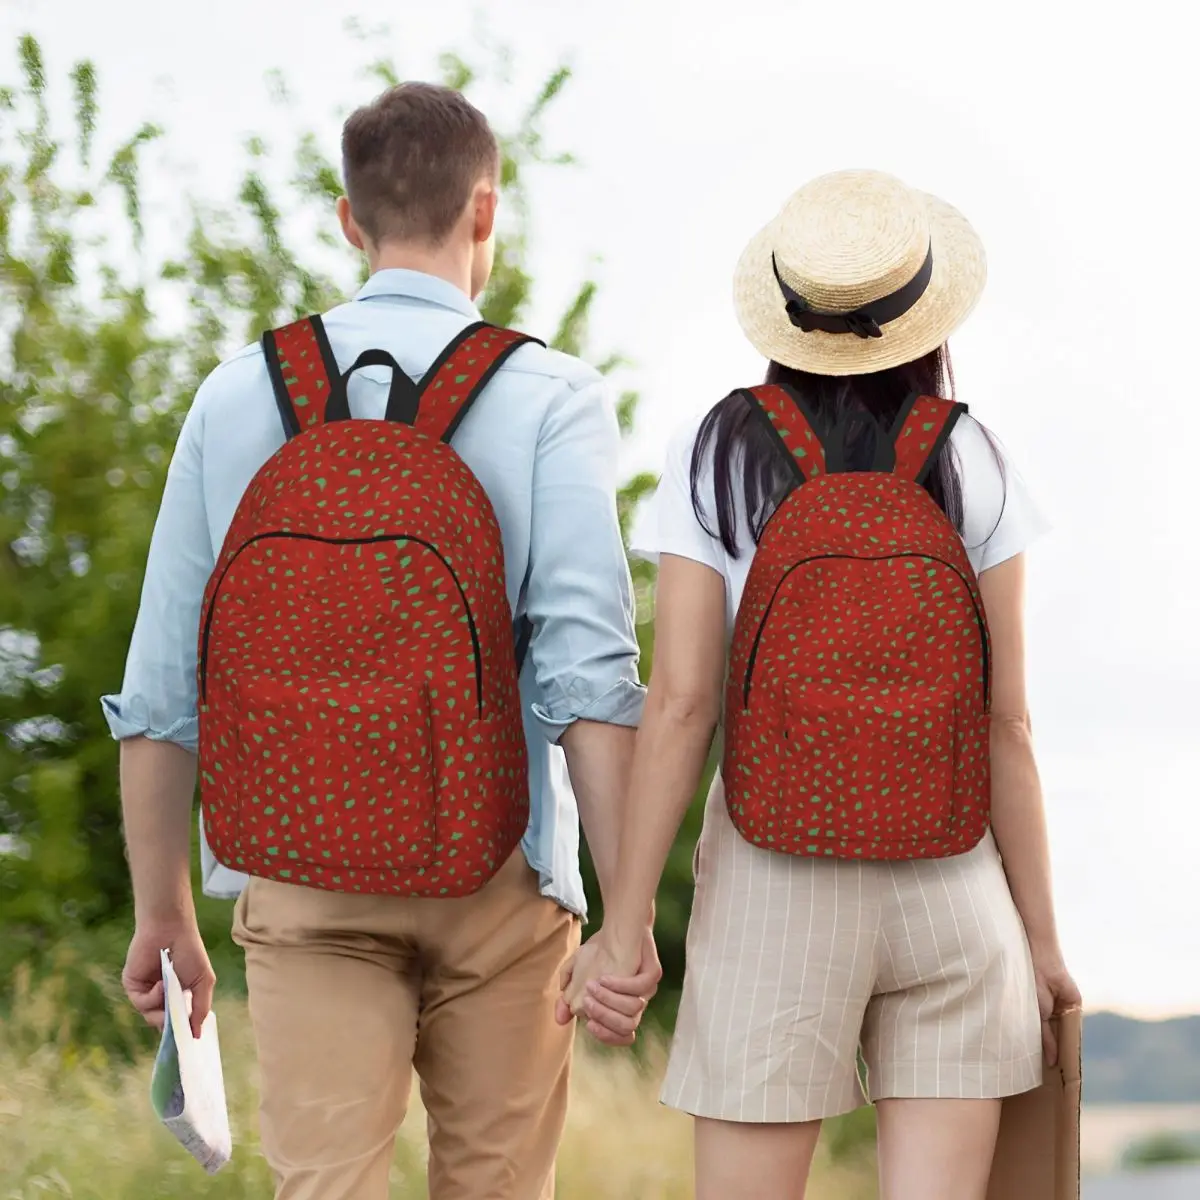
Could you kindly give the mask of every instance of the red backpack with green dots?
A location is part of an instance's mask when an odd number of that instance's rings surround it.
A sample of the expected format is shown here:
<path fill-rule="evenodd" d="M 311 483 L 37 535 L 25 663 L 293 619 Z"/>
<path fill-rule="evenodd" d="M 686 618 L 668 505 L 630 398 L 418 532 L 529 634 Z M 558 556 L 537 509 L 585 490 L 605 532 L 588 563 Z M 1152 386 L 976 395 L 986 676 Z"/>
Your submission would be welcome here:
<path fill-rule="evenodd" d="M 966 406 L 923 396 L 908 399 L 888 436 L 879 436 L 873 470 L 849 472 L 843 464 L 843 429 L 822 434 L 799 395 L 785 386 L 765 385 L 743 392 L 783 450 L 796 485 L 767 522 L 750 569 L 735 626 L 727 691 L 723 777 L 731 819 L 743 837 L 760 847 L 803 856 L 893 860 L 943 857 L 965 852 L 980 841 L 989 825 L 989 635 L 979 588 L 961 538 L 922 483 Z"/>
<path fill-rule="evenodd" d="M 318 316 L 264 335 L 263 347 L 287 441 L 254 478 L 237 509 L 204 597 L 198 647 L 201 797 L 207 838 L 218 861 L 250 875 L 335 891 L 450 898 L 475 892 L 500 868 L 522 838 L 528 819 L 528 778 L 518 678 L 526 637 L 517 635 L 506 592 L 503 545 L 497 519 L 483 487 L 448 441 L 506 357 L 531 338 L 481 323 L 467 328 L 416 385 L 384 350 L 368 350 L 341 375 Z M 346 386 L 352 372 L 369 364 L 393 369 L 385 420 L 351 419 Z"/>

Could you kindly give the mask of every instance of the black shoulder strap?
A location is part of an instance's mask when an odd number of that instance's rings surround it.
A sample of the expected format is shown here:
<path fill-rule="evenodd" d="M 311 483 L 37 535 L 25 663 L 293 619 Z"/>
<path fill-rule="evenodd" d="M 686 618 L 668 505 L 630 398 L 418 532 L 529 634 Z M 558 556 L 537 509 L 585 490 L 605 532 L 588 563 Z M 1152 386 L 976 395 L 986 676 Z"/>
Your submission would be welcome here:
<path fill-rule="evenodd" d="M 957 422 L 969 410 L 965 404 L 938 398 L 914 395 L 909 397 L 899 412 L 888 437 L 880 440 L 876 469 L 889 471 L 919 484 L 923 483 Z"/>
<path fill-rule="evenodd" d="M 324 423 L 328 407 L 336 392 L 340 376 L 321 318 L 313 315 L 263 334 L 261 343 L 276 402 L 287 437 L 291 438 L 306 429 Z"/>
<path fill-rule="evenodd" d="M 407 376 L 388 352 L 377 349 L 365 350 L 344 374 L 340 372 L 320 317 L 313 315 L 262 335 L 262 346 L 277 406 L 288 438 L 326 422 L 350 419 L 347 382 L 354 372 L 366 366 L 387 366 L 392 372 L 385 419 L 408 424 L 437 439 L 448 442 L 480 394 L 510 355 L 526 343 L 545 344 L 532 336 L 479 322 L 467 327 L 449 344 L 417 385 Z"/>
<path fill-rule="evenodd" d="M 467 327 L 443 352 L 423 377 L 418 387 L 420 398 L 414 428 L 438 440 L 449 441 L 474 402 L 511 354 L 527 343 L 545 344 L 532 336 L 480 322 Z"/>
<path fill-rule="evenodd" d="M 740 390 L 772 433 L 786 457 L 790 469 L 800 484 L 828 473 L 825 445 L 817 432 L 816 423 L 799 397 L 792 389 L 782 385 L 765 384 Z"/>

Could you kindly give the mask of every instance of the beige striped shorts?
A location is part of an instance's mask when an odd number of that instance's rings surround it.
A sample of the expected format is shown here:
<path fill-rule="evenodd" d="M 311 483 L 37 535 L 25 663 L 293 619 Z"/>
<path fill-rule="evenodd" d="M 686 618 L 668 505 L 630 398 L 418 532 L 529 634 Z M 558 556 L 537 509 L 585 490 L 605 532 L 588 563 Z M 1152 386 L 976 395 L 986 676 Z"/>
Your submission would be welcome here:
<path fill-rule="evenodd" d="M 968 854 L 941 860 L 882 862 L 800 858 L 758 848 L 745 841 L 730 823 L 719 774 L 709 795 L 695 862 L 696 888 L 687 943 L 687 972 L 661 1101 L 696 1116 L 742 1122 L 797 1122 L 832 1117 L 871 1101 L 889 1098 L 998 1098 L 1030 1090 L 1042 1082 L 1041 1032 L 1030 954 L 991 833 Z"/>

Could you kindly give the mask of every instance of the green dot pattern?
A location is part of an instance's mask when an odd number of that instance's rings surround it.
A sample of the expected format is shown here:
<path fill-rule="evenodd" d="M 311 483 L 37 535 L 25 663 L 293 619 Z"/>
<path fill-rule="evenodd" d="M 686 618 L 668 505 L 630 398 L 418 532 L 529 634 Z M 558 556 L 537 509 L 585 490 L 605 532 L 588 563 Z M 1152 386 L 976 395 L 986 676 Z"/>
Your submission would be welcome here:
<path fill-rule="evenodd" d="M 528 768 L 499 524 L 482 485 L 440 434 L 508 342 L 484 339 L 465 343 L 436 377 L 442 384 L 419 427 L 363 419 L 307 425 L 260 469 L 238 508 L 204 598 L 200 636 L 200 778 L 206 835 L 219 862 L 248 874 L 335 891 L 431 897 L 455 897 L 479 890 L 516 848 L 529 822 Z M 317 395 L 318 351 L 280 339 L 292 399 Z"/>
<path fill-rule="evenodd" d="M 960 537 L 925 489 L 915 483 L 952 408 L 947 402 L 922 400 L 912 410 L 897 440 L 897 471 L 823 474 L 793 490 L 768 522 L 750 570 L 735 626 L 727 691 L 723 773 L 730 816 L 742 835 L 757 846 L 797 855 L 892 860 L 950 856 L 971 849 L 988 830 L 990 799 L 988 632 L 977 581 Z"/>

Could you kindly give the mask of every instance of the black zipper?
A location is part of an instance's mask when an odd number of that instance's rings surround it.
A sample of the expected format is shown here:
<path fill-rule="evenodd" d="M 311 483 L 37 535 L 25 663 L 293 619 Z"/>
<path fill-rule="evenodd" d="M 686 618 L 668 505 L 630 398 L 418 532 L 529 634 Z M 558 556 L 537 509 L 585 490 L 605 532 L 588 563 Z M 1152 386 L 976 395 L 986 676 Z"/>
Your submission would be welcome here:
<path fill-rule="evenodd" d="M 282 530 L 259 533 L 242 544 L 223 569 L 207 611 L 199 656 L 199 695 L 201 703 L 205 701 L 209 642 L 213 618 L 224 579 L 241 553 L 256 542 L 270 538 L 282 538 L 309 541 L 332 545 L 362 545 L 383 542 L 410 542 L 421 546 L 430 551 L 443 563 L 458 589 L 466 616 L 474 653 L 478 712 L 482 718 L 482 663 L 477 628 L 463 587 L 449 562 L 431 543 L 404 533 L 381 534 L 357 538 L 339 538 Z"/>
<path fill-rule="evenodd" d="M 748 659 L 743 690 L 743 707 L 748 709 L 753 671 L 762 637 L 772 609 L 782 587 L 792 572 L 805 564 L 820 560 L 841 559 L 856 561 L 884 561 L 903 558 L 910 558 L 939 563 L 953 572 L 961 581 L 971 600 L 980 634 L 983 660 L 983 697 L 985 708 L 988 702 L 990 683 L 990 650 L 985 619 L 973 590 L 960 570 L 951 563 L 937 556 L 911 553 L 897 553 L 881 555 L 857 555 L 829 553 L 811 556 L 793 564 L 780 579 L 758 627 Z"/>

